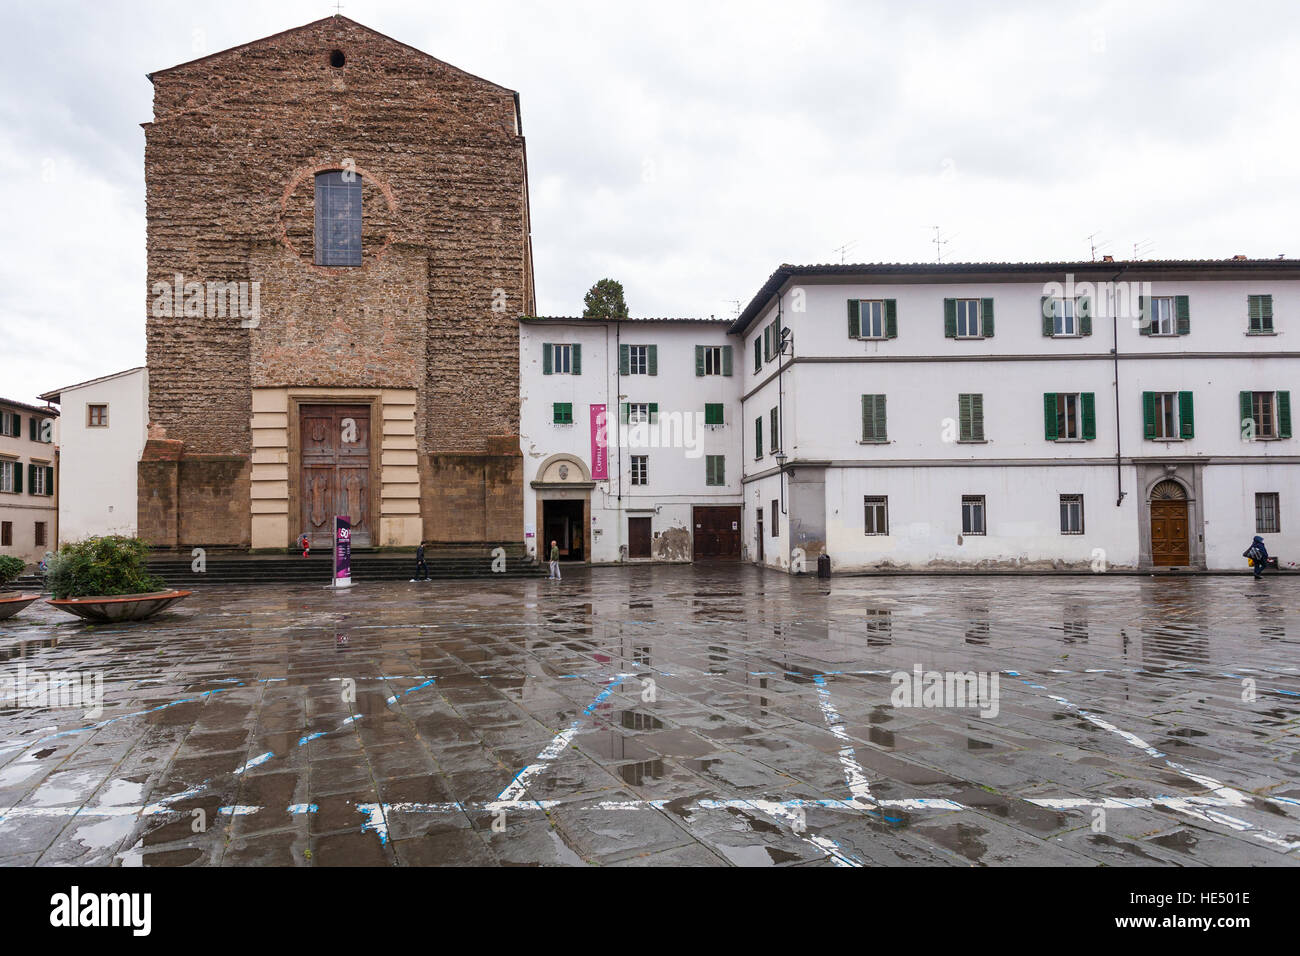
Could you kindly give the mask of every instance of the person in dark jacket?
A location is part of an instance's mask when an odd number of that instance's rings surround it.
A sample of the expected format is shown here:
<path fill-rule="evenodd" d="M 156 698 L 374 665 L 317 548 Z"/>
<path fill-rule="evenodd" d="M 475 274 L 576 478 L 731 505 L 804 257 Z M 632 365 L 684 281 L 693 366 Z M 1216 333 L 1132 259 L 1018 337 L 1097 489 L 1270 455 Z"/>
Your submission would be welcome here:
<path fill-rule="evenodd" d="M 1261 536 L 1256 535 L 1248 552 L 1252 555 L 1254 577 L 1257 580 L 1262 577 L 1262 572 L 1268 560 L 1268 555 L 1264 541 Z"/>
<path fill-rule="evenodd" d="M 425 559 L 425 547 L 422 541 L 417 548 L 416 553 L 416 576 L 411 581 L 422 580 L 429 580 L 428 571 Z"/>

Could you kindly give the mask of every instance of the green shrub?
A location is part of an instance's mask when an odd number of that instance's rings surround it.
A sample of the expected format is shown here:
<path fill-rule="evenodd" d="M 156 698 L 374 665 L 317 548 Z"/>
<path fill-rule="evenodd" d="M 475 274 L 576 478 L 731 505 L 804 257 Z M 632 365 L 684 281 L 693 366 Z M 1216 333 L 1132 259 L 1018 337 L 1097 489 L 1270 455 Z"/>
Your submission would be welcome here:
<path fill-rule="evenodd" d="M 22 559 L 8 555 L 0 557 L 0 588 L 4 588 L 24 572 L 26 565 Z"/>
<path fill-rule="evenodd" d="M 63 546 L 51 561 L 46 580 L 56 599 L 96 596 L 115 596 L 163 590 L 167 587 L 160 578 L 149 573 L 145 565 L 149 547 L 139 539 L 115 535 L 91 538 Z"/>

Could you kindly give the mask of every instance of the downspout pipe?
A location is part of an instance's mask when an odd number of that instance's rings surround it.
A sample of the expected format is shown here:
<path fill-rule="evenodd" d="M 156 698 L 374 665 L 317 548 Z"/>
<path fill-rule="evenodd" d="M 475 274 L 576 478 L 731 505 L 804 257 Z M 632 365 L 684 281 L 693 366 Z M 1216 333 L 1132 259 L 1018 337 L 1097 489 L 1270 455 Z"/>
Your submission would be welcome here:
<path fill-rule="evenodd" d="M 1127 493 L 1123 490 L 1121 449 L 1120 398 L 1118 367 L 1118 310 L 1115 306 L 1115 285 L 1128 267 L 1123 264 L 1110 281 L 1111 288 L 1107 291 L 1111 301 L 1113 344 L 1112 352 L 1113 362 L 1113 381 L 1115 405 L 1116 475 L 1117 481 L 1117 494 L 1116 507 L 1120 507 Z"/>

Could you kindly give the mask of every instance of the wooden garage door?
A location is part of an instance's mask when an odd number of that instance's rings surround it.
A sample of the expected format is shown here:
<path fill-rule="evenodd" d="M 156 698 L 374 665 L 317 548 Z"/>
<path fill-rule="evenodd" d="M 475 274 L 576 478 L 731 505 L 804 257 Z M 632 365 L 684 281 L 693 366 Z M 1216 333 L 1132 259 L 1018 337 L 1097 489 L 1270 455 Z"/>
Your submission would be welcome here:
<path fill-rule="evenodd" d="M 737 506 L 700 506 L 693 509 L 693 549 L 695 559 L 721 558 L 726 559 L 740 559 L 740 533 L 741 508 Z"/>

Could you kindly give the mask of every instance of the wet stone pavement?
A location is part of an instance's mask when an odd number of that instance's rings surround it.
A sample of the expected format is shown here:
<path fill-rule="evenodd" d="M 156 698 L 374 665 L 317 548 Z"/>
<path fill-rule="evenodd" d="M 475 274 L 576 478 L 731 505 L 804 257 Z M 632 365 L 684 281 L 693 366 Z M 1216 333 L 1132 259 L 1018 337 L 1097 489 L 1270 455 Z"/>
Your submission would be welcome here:
<path fill-rule="evenodd" d="M 1035 578 L 923 577 L 795 579 L 741 565 L 567 569 L 562 583 L 531 579 L 365 584 L 343 594 L 315 588 L 202 588 L 173 610 L 136 626 L 89 627 L 40 604 L 0 626 L 0 865 L 1079 865 L 1294 865 L 1300 862 L 1300 601 L 1291 579 L 1090 577 Z M 912 675 L 971 671 L 987 680 L 981 701 L 927 700 L 944 706 L 895 706 L 896 672 Z M 102 709 L 36 706 L 16 694 L 59 672 L 102 676 Z"/>

